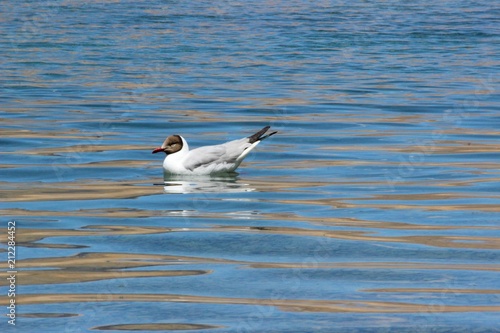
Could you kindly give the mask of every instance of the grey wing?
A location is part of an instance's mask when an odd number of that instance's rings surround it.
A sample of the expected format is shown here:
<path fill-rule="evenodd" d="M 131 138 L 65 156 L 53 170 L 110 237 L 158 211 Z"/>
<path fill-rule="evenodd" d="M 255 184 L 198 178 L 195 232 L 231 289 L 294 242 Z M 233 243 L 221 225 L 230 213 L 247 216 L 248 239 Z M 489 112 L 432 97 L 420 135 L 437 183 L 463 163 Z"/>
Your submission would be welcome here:
<path fill-rule="evenodd" d="M 224 144 L 197 148 L 190 151 L 184 163 L 185 168 L 192 171 L 196 168 L 213 164 L 231 163 L 235 163 L 238 158 L 243 152 L 247 148 L 251 145 L 247 138 L 243 139 L 231 141 Z"/>

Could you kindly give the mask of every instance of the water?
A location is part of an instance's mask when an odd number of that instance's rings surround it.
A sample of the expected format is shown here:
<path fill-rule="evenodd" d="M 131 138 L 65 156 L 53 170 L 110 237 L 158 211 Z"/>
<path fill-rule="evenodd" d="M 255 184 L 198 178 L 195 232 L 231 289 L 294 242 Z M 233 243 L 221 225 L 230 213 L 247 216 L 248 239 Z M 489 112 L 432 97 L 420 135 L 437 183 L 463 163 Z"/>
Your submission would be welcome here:
<path fill-rule="evenodd" d="M 138 331 L 283 332 L 492 332 L 499 328 L 499 148 L 499 6 L 491 1 L 350 2 L 336 1 L 251 2 L 69 1 L 8 1 L 2 5 L 0 63 L 1 174 L 0 185 L 3 245 L 7 244 L 7 221 L 16 221 L 16 297 L 9 297 L 5 278 L 1 290 L 2 305 L 16 299 L 16 329 L 4 319 L 2 331 L 37 332 Z M 280 133 L 260 144 L 241 166 L 237 177 L 214 179 L 169 179 L 163 184 L 160 156 L 150 154 L 169 134 L 182 134 L 192 147 L 219 143 L 249 135 L 268 124 Z"/>

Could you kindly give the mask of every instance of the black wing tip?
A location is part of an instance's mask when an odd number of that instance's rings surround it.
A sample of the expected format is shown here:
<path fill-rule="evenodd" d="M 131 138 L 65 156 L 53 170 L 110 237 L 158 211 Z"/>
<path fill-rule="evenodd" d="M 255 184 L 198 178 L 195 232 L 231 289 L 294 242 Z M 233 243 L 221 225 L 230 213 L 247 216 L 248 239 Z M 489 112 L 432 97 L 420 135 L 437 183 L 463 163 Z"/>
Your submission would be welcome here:
<path fill-rule="evenodd" d="M 278 133 L 278 131 L 274 131 L 272 132 L 265 137 L 267 137 L 271 136 L 277 133 Z"/>
<path fill-rule="evenodd" d="M 269 137 L 279 132 L 275 131 L 269 134 L 264 136 L 264 135 L 270 128 L 269 124 L 268 126 L 266 126 L 262 129 L 256 133 L 251 136 L 248 137 L 250 143 L 254 143 L 258 141 L 264 140 L 264 139 Z"/>

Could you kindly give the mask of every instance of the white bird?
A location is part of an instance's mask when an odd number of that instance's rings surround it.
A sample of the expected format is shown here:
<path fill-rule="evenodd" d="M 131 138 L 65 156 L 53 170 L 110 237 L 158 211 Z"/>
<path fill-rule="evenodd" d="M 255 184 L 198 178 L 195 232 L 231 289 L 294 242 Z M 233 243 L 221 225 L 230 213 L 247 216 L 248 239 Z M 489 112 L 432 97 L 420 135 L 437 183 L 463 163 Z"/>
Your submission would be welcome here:
<path fill-rule="evenodd" d="M 187 141 L 181 135 L 172 135 L 167 138 L 160 147 L 153 150 L 152 153 L 163 152 L 167 154 L 163 162 L 163 168 L 166 175 L 170 174 L 179 175 L 209 175 L 234 172 L 249 152 L 259 144 L 264 139 L 278 132 L 277 131 L 264 135 L 271 126 L 267 126 L 256 133 L 248 137 L 242 139 L 231 141 L 218 145 L 200 147 L 190 151 Z"/>

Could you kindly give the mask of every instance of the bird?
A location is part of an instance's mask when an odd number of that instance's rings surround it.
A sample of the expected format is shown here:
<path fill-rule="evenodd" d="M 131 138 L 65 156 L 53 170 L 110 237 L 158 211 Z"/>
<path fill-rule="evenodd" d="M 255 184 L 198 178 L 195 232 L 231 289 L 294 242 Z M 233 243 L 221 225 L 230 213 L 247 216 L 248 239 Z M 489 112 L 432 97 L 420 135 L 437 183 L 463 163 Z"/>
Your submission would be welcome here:
<path fill-rule="evenodd" d="M 216 175 L 228 173 L 233 173 L 239 166 L 245 157 L 263 140 L 277 133 L 277 131 L 266 134 L 271 126 L 266 126 L 251 136 L 217 145 L 205 146 L 190 150 L 187 142 L 182 136 L 177 134 L 168 136 L 160 147 L 153 150 L 152 153 L 164 152 L 166 156 L 163 162 L 164 175 Z"/>

